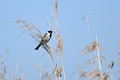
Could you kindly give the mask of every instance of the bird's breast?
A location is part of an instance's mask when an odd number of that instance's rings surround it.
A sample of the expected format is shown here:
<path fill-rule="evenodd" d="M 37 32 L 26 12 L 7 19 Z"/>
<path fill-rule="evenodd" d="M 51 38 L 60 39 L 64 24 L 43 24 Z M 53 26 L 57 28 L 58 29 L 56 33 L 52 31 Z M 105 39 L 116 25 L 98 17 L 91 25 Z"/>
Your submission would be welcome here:
<path fill-rule="evenodd" d="M 49 41 L 50 39 L 50 33 L 48 33 L 44 39 L 44 40 Z"/>

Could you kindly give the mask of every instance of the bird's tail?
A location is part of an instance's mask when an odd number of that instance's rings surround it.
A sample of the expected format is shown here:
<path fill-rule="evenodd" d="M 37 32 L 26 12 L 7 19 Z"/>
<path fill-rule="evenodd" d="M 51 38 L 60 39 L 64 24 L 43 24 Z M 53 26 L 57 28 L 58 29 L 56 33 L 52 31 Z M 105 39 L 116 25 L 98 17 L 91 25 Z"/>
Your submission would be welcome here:
<path fill-rule="evenodd" d="M 41 45 L 40 43 L 35 49 L 36 50 L 38 50 Z"/>

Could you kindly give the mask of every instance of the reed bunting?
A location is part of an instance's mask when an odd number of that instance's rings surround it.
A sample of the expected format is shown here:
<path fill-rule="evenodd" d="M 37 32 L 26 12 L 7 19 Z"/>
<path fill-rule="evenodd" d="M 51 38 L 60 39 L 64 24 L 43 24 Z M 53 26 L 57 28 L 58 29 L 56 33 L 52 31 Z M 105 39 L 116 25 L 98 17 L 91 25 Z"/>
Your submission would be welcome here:
<path fill-rule="evenodd" d="M 41 45 L 45 44 L 51 39 L 52 35 L 52 31 L 50 30 L 46 33 L 45 33 L 41 40 L 39 45 L 34 49 L 37 50 L 38 50 Z"/>

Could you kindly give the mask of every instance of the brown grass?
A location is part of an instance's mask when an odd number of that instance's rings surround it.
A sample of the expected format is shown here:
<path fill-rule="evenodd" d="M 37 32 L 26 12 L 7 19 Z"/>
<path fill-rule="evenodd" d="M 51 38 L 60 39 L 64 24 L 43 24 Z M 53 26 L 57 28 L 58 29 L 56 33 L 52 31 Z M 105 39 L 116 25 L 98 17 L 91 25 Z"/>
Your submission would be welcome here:
<path fill-rule="evenodd" d="M 103 78 L 103 80 L 108 80 L 109 77 L 108 73 L 104 73 Z"/>
<path fill-rule="evenodd" d="M 85 50 L 84 48 L 81 53 L 84 54 L 86 54 L 94 51 L 98 48 L 96 47 L 99 46 L 98 42 L 95 41 L 91 43 L 91 44 L 86 47 L 85 46 Z"/>

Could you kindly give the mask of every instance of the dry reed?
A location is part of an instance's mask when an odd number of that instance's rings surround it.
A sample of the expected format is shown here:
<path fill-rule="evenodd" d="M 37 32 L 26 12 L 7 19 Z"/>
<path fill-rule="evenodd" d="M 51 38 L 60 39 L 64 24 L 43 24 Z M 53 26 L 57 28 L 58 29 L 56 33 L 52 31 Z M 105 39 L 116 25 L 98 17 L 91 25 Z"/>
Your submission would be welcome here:
<path fill-rule="evenodd" d="M 93 42 L 89 45 L 86 47 L 85 46 L 85 50 L 84 48 L 81 53 L 83 54 L 87 54 L 87 53 L 95 51 L 97 48 L 97 46 L 99 46 L 98 42 L 95 41 Z"/>
<path fill-rule="evenodd" d="M 16 23 L 21 23 L 23 25 L 20 27 L 24 29 L 24 32 L 26 32 L 39 43 L 40 43 L 42 36 L 41 32 L 38 27 L 30 22 L 23 20 L 17 20 Z M 54 62 L 54 57 L 53 56 L 51 47 L 48 45 L 46 44 L 41 46 L 47 51 L 53 62 Z"/>

